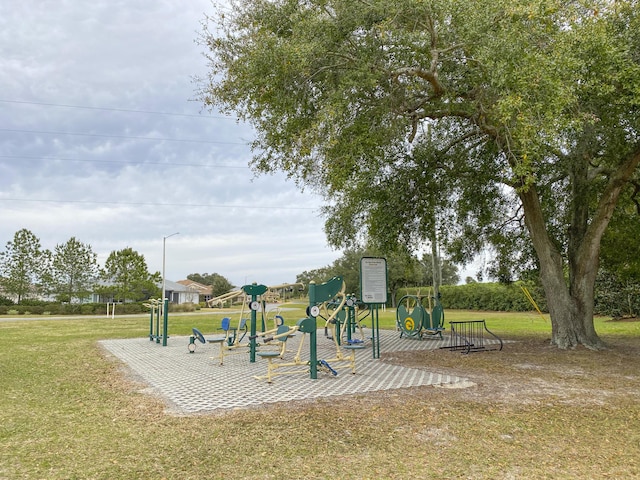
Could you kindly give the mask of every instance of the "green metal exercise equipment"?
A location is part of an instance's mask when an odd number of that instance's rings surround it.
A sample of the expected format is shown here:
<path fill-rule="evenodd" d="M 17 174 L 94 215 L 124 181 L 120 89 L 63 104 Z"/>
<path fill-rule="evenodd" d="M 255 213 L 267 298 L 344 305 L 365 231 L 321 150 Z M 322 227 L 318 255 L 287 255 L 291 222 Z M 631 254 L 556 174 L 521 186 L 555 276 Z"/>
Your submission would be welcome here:
<path fill-rule="evenodd" d="M 342 345 L 342 343 L 350 344 L 365 343 L 365 338 L 362 320 L 371 314 L 371 312 L 367 305 L 359 301 L 355 295 L 351 294 L 346 296 L 346 301 L 337 313 L 333 315 L 328 315 L 339 307 L 340 302 L 336 301 L 326 303 L 327 309 L 326 315 L 320 315 L 325 321 L 325 337 L 336 340 L 338 345 Z M 329 333 L 329 325 L 334 324 L 334 334 Z M 359 333 L 360 339 L 352 338 L 356 330 Z M 326 321 L 327 316 L 333 316 L 331 322 Z"/>
<path fill-rule="evenodd" d="M 169 304 L 168 299 L 164 299 L 164 303 L 161 299 L 155 299 L 151 298 L 147 303 L 143 303 L 144 306 L 150 309 L 150 327 L 149 340 L 158 343 L 162 342 L 162 346 L 167 346 L 168 332 L 168 314 Z M 161 313 L 163 320 L 161 325 L 160 321 L 160 317 Z M 154 327 L 154 317 L 155 319 L 155 330 Z"/>
<path fill-rule="evenodd" d="M 421 339 L 425 336 L 438 336 L 441 340 L 444 329 L 444 312 L 438 298 L 433 297 L 430 295 L 422 296 L 418 293 L 417 295 L 406 295 L 401 298 L 398 304 L 397 311 L 397 325 L 400 330 L 400 336 L 415 339 Z M 432 307 L 431 303 L 432 299 L 434 303 Z M 427 305 L 424 304 L 426 299 Z"/>
<path fill-rule="evenodd" d="M 196 328 L 192 328 L 192 334 L 190 337 L 188 347 L 189 352 L 191 353 L 195 352 L 196 348 L 196 344 L 195 341 L 196 339 L 205 345 L 206 341 L 201 331 Z"/>
<path fill-rule="evenodd" d="M 262 285 L 254 284 L 248 285 L 244 285 L 242 289 L 251 299 L 250 308 L 251 312 L 250 329 L 250 362 L 255 364 L 256 354 L 256 350 L 257 342 L 256 344 L 257 322 L 257 311 L 261 309 L 262 304 L 258 301 L 258 297 L 263 294 L 268 290 L 268 286 Z M 264 328 L 264 320 L 263 322 L 263 330 Z"/>

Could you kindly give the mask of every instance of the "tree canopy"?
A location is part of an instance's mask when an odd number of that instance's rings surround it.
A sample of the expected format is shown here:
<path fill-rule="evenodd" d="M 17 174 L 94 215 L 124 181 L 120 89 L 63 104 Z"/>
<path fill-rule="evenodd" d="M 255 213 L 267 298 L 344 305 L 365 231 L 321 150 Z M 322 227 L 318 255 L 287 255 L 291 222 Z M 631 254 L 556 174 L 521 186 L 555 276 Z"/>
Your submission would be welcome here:
<path fill-rule="evenodd" d="M 204 285 L 211 286 L 212 290 L 212 297 L 219 296 L 232 290 L 234 286 L 227 278 L 217 273 L 208 274 L 208 273 L 201 274 L 197 273 L 187 275 L 187 279 L 197 282 Z"/>
<path fill-rule="evenodd" d="M 92 293 L 98 278 L 98 272 L 97 255 L 89 244 L 84 244 L 73 236 L 65 243 L 56 245 L 53 253 L 47 251 L 47 260 L 43 277 L 47 292 L 55 294 L 60 301 L 72 302 L 76 300 L 80 301 L 86 298 Z"/>
<path fill-rule="evenodd" d="M 29 230 L 23 228 L 15 233 L 12 241 L 7 242 L 4 252 L 0 252 L 0 281 L 4 294 L 13 296 L 19 304 L 24 299 L 36 295 L 43 270 L 43 262 L 46 257 L 46 253 L 42 248 L 39 238 Z"/>
<path fill-rule="evenodd" d="M 106 261 L 100 277 L 108 284 L 102 287 L 103 292 L 112 294 L 117 301 L 139 301 L 160 294 L 158 285 L 161 281 L 161 272 L 150 273 L 147 266 L 144 256 L 131 248 L 128 247 L 118 251 L 112 251 Z"/>
<path fill-rule="evenodd" d="M 317 283 L 322 283 L 334 276 L 342 276 L 346 284 L 347 292 L 358 295 L 360 286 L 360 261 L 362 257 L 375 257 L 384 256 L 387 261 L 387 284 L 393 301 L 399 288 L 411 286 L 434 286 L 432 256 L 425 253 L 421 259 L 405 250 L 390 252 L 385 255 L 378 251 L 370 249 L 347 249 L 341 257 L 337 259 L 330 265 L 310 271 L 303 272 L 296 277 L 296 281 L 305 284 L 315 281 Z M 455 285 L 460 281 L 456 266 L 449 261 L 445 259 L 440 261 L 442 277 L 441 284 Z"/>
<path fill-rule="evenodd" d="M 499 256 L 496 272 L 512 277 L 521 268 L 538 268 L 552 319 L 552 342 L 562 348 L 583 344 L 596 349 L 603 346 L 593 326 L 593 304 L 601 241 L 622 191 L 636 179 L 640 153 L 640 9 L 637 1 L 483 0 L 233 0 L 231 8 L 208 18 L 202 35 L 210 64 L 210 76 L 201 82 L 201 100 L 250 122 L 256 127 L 253 166 L 259 173 L 283 170 L 302 187 L 318 189 L 326 198 L 326 231 L 330 244 L 347 247 L 368 242 L 390 249 L 399 243 L 414 248 L 429 239 L 438 238 L 459 259 L 466 259 L 489 244 Z"/>

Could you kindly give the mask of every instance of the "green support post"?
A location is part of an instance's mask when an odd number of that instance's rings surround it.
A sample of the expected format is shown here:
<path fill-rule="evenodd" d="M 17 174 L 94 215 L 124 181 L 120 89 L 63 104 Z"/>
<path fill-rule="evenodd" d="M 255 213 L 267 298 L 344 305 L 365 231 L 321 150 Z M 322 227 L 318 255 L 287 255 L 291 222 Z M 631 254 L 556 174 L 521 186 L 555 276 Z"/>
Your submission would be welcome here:
<path fill-rule="evenodd" d="M 380 344 L 379 325 L 378 304 L 371 305 L 372 311 L 372 344 L 373 358 L 377 360 L 380 356 Z"/>
<path fill-rule="evenodd" d="M 317 331 L 317 320 L 315 314 L 314 316 L 312 307 L 316 305 L 317 293 L 317 286 L 314 281 L 309 283 L 309 317 L 311 321 L 309 329 L 310 343 L 310 379 L 317 379 L 317 337 L 316 339 Z"/>
<path fill-rule="evenodd" d="M 153 304 L 151 304 L 150 309 L 150 334 L 149 332 L 150 341 L 152 341 L 154 340 L 153 331 L 153 325 L 155 308 L 154 308 Z"/>
<path fill-rule="evenodd" d="M 156 343 L 160 343 L 160 310 L 159 305 L 158 303 L 158 307 L 156 310 L 156 326 L 154 338 L 156 341 Z"/>
<path fill-rule="evenodd" d="M 355 304 L 352 300 L 351 302 L 347 301 L 347 306 L 346 304 L 347 312 L 347 316 L 346 320 L 347 342 L 350 343 L 352 339 L 352 333 L 354 330 L 357 323 L 356 320 L 356 309 Z"/>
<path fill-rule="evenodd" d="M 163 311 L 163 327 L 162 342 L 162 346 L 167 346 L 167 338 L 168 332 L 167 334 L 168 324 L 168 313 L 169 303 L 168 299 L 164 298 Z"/>
<path fill-rule="evenodd" d="M 264 285 L 258 285 L 254 283 L 254 284 L 242 286 L 242 289 L 246 294 L 251 296 L 251 303 L 250 305 L 251 309 L 250 332 L 250 362 L 255 364 L 256 353 L 257 313 L 257 309 L 260 308 L 260 304 L 257 300 L 258 296 L 263 294 L 267 291 L 268 287 Z"/>

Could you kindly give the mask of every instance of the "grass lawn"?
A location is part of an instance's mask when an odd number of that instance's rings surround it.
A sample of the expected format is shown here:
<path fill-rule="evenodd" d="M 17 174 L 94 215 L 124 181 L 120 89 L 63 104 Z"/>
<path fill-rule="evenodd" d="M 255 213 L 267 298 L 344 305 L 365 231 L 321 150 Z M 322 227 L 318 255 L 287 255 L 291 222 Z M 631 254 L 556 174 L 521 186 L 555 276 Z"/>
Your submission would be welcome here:
<path fill-rule="evenodd" d="M 490 329 L 508 341 L 503 351 L 464 355 L 444 350 L 382 354 L 383 361 L 469 378 L 472 383 L 465 389 L 422 387 L 198 416 L 167 415 L 162 400 L 144 393 L 144 386 L 128 375 L 122 365 L 103 354 L 96 342 L 101 339 L 143 337 L 148 334 L 149 317 L 83 318 L 0 321 L 0 479 L 347 479 L 428 478 L 485 479 L 640 478 L 640 322 L 614 322 L 598 317 L 595 327 L 611 349 L 598 352 L 581 349 L 562 351 L 549 347 L 550 323 L 535 314 L 445 311 L 446 320 L 486 319 Z M 194 326 L 209 334 L 219 326 L 221 312 L 197 315 L 170 315 L 170 335 L 188 335 Z M 281 313 L 291 323 L 303 316 L 303 304 Z M 396 319 L 394 311 L 380 312 L 381 327 L 392 328 Z"/>

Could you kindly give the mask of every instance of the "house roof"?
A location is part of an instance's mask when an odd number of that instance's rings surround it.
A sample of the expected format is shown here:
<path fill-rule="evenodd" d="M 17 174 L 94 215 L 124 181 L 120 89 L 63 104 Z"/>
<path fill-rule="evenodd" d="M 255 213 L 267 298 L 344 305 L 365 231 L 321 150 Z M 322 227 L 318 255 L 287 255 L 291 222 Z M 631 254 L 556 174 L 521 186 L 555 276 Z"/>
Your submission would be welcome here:
<path fill-rule="evenodd" d="M 187 287 L 192 290 L 198 291 L 201 295 L 212 295 L 212 287 L 190 280 L 186 279 L 187 280 L 179 280 L 177 283 Z"/>
<path fill-rule="evenodd" d="M 193 292 L 194 290 L 189 288 L 186 286 L 179 283 L 168 280 L 165 279 L 164 284 L 165 282 L 165 290 L 167 291 L 180 292 Z"/>

